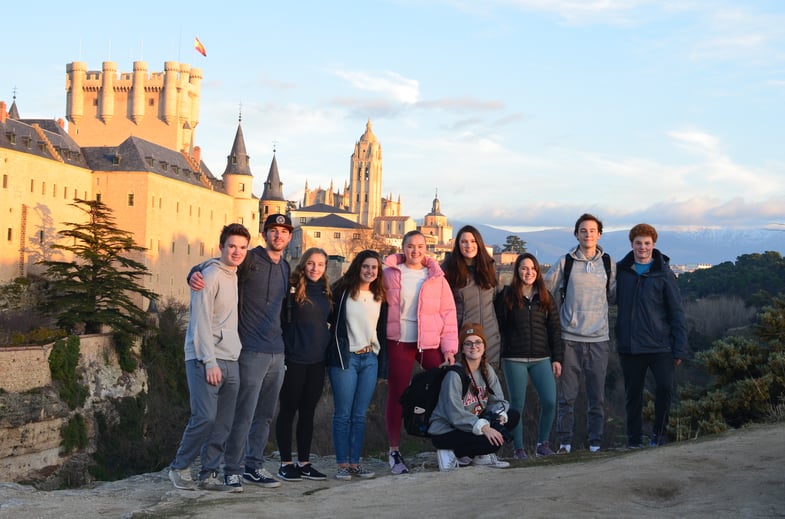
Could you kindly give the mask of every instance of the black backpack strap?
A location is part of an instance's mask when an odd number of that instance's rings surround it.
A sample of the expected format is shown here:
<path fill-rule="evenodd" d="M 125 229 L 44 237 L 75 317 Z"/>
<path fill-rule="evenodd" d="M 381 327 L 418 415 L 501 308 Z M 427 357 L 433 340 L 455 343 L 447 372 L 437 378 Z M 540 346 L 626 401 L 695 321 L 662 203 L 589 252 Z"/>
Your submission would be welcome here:
<path fill-rule="evenodd" d="M 609 292 L 609 287 L 611 276 L 611 258 L 607 253 L 603 253 L 602 258 L 603 263 L 606 274 L 606 297 Z"/>
<path fill-rule="evenodd" d="M 565 262 L 563 274 L 563 282 L 560 290 L 561 298 L 561 302 L 564 302 L 566 295 L 567 288 L 571 270 L 574 262 L 573 258 L 568 252 L 565 256 Z"/>

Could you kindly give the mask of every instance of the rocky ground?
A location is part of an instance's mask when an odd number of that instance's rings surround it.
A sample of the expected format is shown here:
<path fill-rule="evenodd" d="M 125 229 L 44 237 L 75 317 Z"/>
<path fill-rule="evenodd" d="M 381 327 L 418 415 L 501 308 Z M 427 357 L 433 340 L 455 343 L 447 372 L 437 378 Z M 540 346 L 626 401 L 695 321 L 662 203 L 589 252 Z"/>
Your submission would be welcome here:
<path fill-rule="evenodd" d="M 667 517 L 702 518 L 764 518 L 785 517 L 785 423 L 741 429 L 710 438 L 635 451 L 613 451 L 594 454 L 583 452 L 534 461 L 517 462 L 509 469 L 470 467 L 439 474 L 433 453 L 424 453 L 411 460 L 412 474 L 390 477 L 384 460 L 369 460 L 369 464 L 380 476 L 374 479 L 345 482 L 335 480 L 286 483 L 276 489 L 264 489 L 246 485 L 244 494 L 175 490 L 169 482 L 165 471 L 137 476 L 121 481 L 97 484 L 89 488 L 45 492 L 17 484 L 0 483 L 0 518 L 195 518 L 274 517 L 279 516 L 361 518 L 388 517 L 609 517 L 656 518 Z M 334 468 L 327 457 L 314 464 L 332 476 Z"/>

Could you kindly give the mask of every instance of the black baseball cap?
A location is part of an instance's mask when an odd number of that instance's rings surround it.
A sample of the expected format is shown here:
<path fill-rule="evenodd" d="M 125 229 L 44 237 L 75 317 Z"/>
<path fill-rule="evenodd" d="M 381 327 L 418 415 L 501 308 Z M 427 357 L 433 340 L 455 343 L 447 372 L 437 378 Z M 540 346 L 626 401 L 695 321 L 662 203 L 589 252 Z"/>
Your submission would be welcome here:
<path fill-rule="evenodd" d="M 293 227 L 290 219 L 287 215 L 281 214 L 272 214 L 266 218 L 263 230 L 265 232 L 271 227 L 280 226 L 292 231 Z"/>

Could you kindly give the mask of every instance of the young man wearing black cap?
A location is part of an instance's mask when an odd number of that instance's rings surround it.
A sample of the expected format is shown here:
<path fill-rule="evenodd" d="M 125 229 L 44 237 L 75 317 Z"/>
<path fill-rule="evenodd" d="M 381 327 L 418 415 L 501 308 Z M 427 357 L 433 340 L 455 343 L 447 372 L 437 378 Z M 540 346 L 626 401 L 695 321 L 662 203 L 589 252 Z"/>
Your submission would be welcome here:
<path fill-rule="evenodd" d="M 224 463 L 225 484 L 236 492 L 242 492 L 242 480 L 268 488 L 281 485 L 264 467 L 264 452 L 284 375 L 284 347 L 280 316 L 287 289 L 290 270 L 288 263 L 283 259 L 283 254 L 291 239 L 292 225 L 288 215 L 274 214 L 267 217 L 264 226 L 265 247 L 258 246 L 248 252 L 245 261 L 238 267 L 239 295 L 239 331 L 242 347 L 239 359 L 240 385 L 232 430 L 227 442 Z M 200 288 L 195 274 L 190 284 L 193 289 Z"/>

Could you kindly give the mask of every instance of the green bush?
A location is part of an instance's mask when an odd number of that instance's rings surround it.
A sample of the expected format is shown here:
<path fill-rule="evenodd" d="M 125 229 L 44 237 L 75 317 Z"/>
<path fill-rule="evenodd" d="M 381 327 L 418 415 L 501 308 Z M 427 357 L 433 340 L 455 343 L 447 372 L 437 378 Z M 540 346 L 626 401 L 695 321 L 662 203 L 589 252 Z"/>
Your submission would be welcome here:
<path fill-rule="evenodd" d="M 85 421 L 81 414 L 75 413 L 61 429 L 60 433 L 61 437 L 61 446 L 66 454 L 68 454 L 75 450 L 80 450 L 86 447 L 88 443 L 87 432 Z"/>
<path fill-rule="evenodd" d="M 76 373 L 80 352 L 80 342 L 78 336 L 70 336 L 66 339 L 60 339 L 55 342 L 49 357 L 49 365 L 52 379 L 59 387 L 60 396 L 72 410 L 82 406 L 88 393 L 87 388 L 80 384 Z"/>
<path fill-rule="evenodd" d="M 739 427 L 747 423 L 765 420 L 778 415 L 785 397 L 785 297 L 778 297 L 771 300 L 771 304 L 761 311 L 751 337 L 730 336 L 714 342 L 712 348 L 696 353 L 696 363 L 712 376 L 712 382 L 703 389 L 687 386 L 680 391 L 680 404 L 673 409 L 671 423 L 675 438 L 682 439 L 719 432 L 728 427 Z"/>

